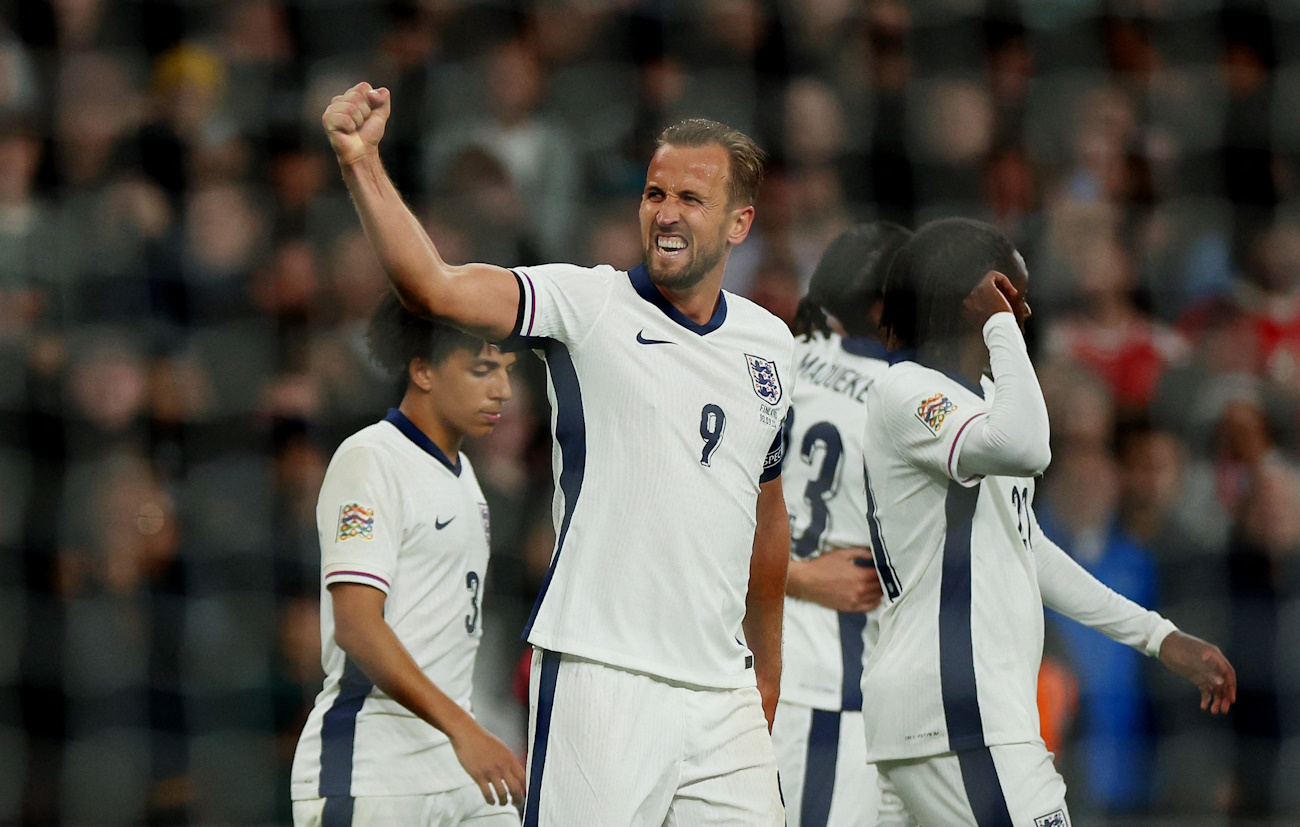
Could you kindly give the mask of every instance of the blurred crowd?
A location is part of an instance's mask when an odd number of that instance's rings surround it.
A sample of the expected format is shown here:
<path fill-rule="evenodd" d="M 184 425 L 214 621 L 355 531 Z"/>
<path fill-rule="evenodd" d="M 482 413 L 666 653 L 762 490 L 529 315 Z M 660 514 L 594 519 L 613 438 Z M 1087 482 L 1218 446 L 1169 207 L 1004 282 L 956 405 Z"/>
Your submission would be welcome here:
<path fill-rule="evenodd" d="M 641 255 L 635 210 L 656 132 L 679 116 L 711 116 L 752 133 L 773 156 L 754 232 L 732 257 L 726 285 L 788 319 L 825 244 L 854 222 L 881 217 L 914 226 L 936 216 L 965 215 L 993 222 L 1015 240 L 1031 271 L 1031 340 L 1052 414 L 1055 459 L 1036 503 L 1046 531 L 1101 580 L 1220 645 L 1239 671 L 1240 701 L 1226 721 L 1199 712 L 1194 691 L 1130 650 L 1052 617 L 1040 701 L 1076 817 L 1300 816 L 1300 465 L 1300 3 L 1196 0 L 0 0 L 0 500 L 10 509 L 0 528 L 0 823 L 65 824 L 287 824 L 289 758 L 320 682 L 315 494 L 334 446 L 399 400 L 399 390 L 368 361 L 361 332 L 385 284 L 351 209 L 318 121 L 329 99 L 361 79 L 394 90 L 383 159 L 448 261 L 635 263 Z M 517 674 L 521 629 L 551 552 L 548 415 L 543 374 L 534 359 L 521 360 L 515 398 L 494 434 L 469 449 L 493 509 L 493 553 L 477 711 L 489 726 L 524 748 Z"/>

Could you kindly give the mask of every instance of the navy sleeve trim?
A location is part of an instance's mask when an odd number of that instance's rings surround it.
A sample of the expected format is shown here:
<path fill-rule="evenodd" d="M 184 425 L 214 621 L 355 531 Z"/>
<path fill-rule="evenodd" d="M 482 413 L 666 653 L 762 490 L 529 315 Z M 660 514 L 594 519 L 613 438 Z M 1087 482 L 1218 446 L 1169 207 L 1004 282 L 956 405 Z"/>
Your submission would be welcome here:
<path fill-rule="evenodd" d="M 523 335 L 523 328 L 525 321 L 527 298 L 526 288 L 522 275 L 516 270 L 511 269 L 511 273 L 515 277 L 519 292 L 517 314 L 512 331 L 509 335 L 496 344 L 502 352 L 513 352 L 530 349 Z"/>
<path fill-rule="evenodd" d="M 784 429 L 780 429 L 776 434 L 773 442 L 764 460 L 764 469 L 760 477 L 760 483 L 767 483 L 781 475 L 786 446 Z"/>

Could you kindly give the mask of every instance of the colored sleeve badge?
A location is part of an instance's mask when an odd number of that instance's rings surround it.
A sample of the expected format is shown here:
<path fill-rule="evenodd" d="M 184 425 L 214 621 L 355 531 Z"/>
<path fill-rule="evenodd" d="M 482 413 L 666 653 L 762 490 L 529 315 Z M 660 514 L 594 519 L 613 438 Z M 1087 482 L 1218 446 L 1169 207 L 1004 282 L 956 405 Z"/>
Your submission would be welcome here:
<path fill-rule="evenodd" d="M 947 416 L 958 408 L 944 394 L 936 394 L 922 401 L 916 412 L 917 418 L 937 437 Z"/>
<path fill-rule="evenodd" d="M 340 542 L 351 539 L 373 540 L 374 524 L 374 510 L 354 503 L 345 505 L 340 510 L 340 514 L 336 541 Z"/>

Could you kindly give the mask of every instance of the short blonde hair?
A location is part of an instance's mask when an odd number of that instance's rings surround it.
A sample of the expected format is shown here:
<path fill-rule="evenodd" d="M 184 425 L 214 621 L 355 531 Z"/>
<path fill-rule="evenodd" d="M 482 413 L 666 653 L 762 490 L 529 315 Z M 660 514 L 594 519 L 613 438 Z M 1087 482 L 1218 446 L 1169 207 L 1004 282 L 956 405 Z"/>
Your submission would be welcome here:
<path fill-rule="evenodd" d="M 656 147 L 668 145 L 693 148 L 715 145 L 721 146 L 727 152 L 729 159 L 730 188 L 729 197 L 730 206 L 749 206 L 756 202 L 763 177 L 766 156 L 762 149 L 746 134 L 717 121 L 699 118 L 683 120 L 664 129 L 657 141 Z"/>

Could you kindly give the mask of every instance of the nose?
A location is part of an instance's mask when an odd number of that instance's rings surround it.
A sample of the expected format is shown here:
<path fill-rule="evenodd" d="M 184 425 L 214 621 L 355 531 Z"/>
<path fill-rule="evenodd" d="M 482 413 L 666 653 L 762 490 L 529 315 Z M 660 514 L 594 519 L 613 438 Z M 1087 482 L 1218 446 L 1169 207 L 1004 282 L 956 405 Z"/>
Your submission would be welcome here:
<path fill-rule="evenodd" d="M 513 393 L 509 374 L 505 370 L 501 370 L 491 388 L 491 399 L 502 401 L 507 401 L 512 397 Z"/>
<path fill-rule="evenodd" d="M 672 225 L 678 222 L 680 218 L 680 206 L 674 197 L 667 196 L 660 204 L 656 214 L 656 221 L 659 226 L 664 227 Z"/>

